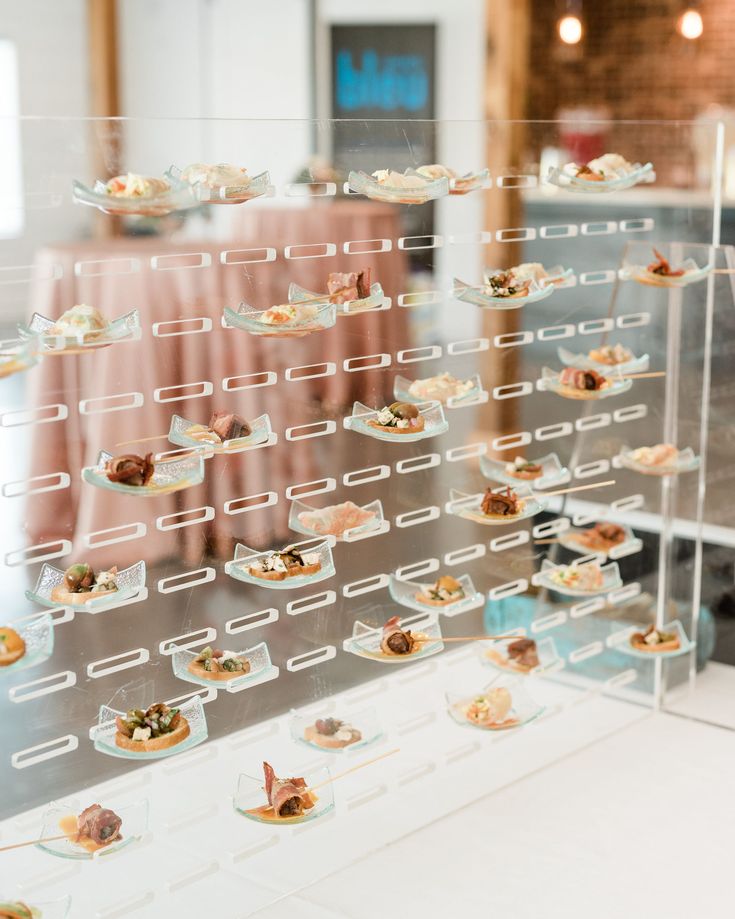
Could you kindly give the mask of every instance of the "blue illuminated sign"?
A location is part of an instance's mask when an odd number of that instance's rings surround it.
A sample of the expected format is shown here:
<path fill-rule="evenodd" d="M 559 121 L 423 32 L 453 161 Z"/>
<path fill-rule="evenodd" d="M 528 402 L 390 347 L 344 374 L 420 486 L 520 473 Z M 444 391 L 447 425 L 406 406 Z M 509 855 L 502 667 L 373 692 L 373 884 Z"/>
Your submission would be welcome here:
<path fill-rule="evenodd" d="M 356 66 L 351 51 L 341 50 L 337 52 L 334 72 L 335 80 L 334 93 L 339 109 L 350 112 L 361 109 L 379 109 L 389 112 L 401 109 L 413 112 L 425 109 L 429 99 L 430 80 L 425 61 L 419 55 L 402 55 L 398 54 L 382 55 L 374 49 L 366 49 L 362 53 L 360 66 Z"/>

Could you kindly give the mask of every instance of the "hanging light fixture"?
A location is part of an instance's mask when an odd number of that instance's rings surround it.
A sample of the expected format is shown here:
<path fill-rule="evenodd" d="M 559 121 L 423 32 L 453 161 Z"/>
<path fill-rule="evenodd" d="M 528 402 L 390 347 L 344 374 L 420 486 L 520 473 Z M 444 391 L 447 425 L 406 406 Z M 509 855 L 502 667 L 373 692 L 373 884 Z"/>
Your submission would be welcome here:
<path fill-rule="evenodd" d="M 700 13 L 696 6 L 689 6 L 681 15 L 677 21 L 677 29 L 684 38 L 690 40 L 697 40 L 703 33 L 703 21 Z"/>
<path fill-rule="evenodd" d="M 562 42 L 569 45 L 574 45 L 580 42 L 582 38 L 584 30 L 581 18 L 581 0 L 566 0 L 564 7 L 564 11 L 557 23 L 557 31 Z"/>

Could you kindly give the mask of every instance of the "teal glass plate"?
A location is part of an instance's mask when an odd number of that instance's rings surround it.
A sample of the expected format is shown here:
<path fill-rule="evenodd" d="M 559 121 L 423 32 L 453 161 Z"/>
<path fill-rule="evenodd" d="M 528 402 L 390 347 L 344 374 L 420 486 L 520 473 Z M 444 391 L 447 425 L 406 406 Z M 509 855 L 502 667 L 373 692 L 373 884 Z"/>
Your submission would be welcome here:
<path fill-rule="evenodd" d="M 446 512 L 480 524 L 494 526 L 505 525 L 532 517 L 542 512 L 546 507 L 546 503 L 533 493 L 529 487 L 514 482 L 512 489 L 524 503 L 520 512 L 513 515 L 505 515 L 491 516 L 483 513 L 481 507 L 484 493 L 478 493 L 470 495 L 455 489 L 450 489 L 450 501 L 446 503 L 445 508 Z"/>
<path fill-rule="evenodd" d="M 155 463 L 154 475 L 146 486 L 136 486 L 110 481 L 105 473 L 106 462 L 114 456 L 106 451 L 101 451 L 98 456 L 97 465 L 93 467 L 83 467 L 82 472 L 82 479 L 91 485 L 123 494 L 130 494 L 143 497 L 156 497 L 179 491 L 200 484 L 204 478 L 204 457 L 200 454 Z"/>
<path fill-rule="evenodd" d="M 351 711 L 340 711 L 336 713 L 341 721 L 360 732 L 361 739 L 342 747 L 325 747 L 314 741 L 306 738 L 305 733 L 308 728 L 312 727 L 319 716 L 307 716 L 294 711 L 289 721 L 289 729 L 291 737 L 294 741 L 322 753 L 331 754 L 348 754 L 365 748 L 383 737 L 383 732 L 378 720 L 375 708 L 370 707 L 361 710 Z"/>
<path fill-rule="evenodd" d="M 249 178 L 247 182 L 237 185 L 220 184 L 214 185 L 198 182 L 191 183 L 182 177 L 183 171 L 173 165 L 165 172 L 165 177 L 172 182 L 191 186 L 198 202 L 202 204 L 227 205 L 244 203 L 255 198 L 268 195 L 270 191 L 270 176 L 268 170 Z"/>
<path fill-rule="evenodd" d="M 538 666 L 530 669 L 521 668 L 507 656 L 507 647 L 511 642 L 505 640 L 484 642 L 480 644 L 479 658 L 482 663 L 495 669 L 520 676 L 538 676 L 556 672 L 564 668 L 565 664 L 563 659 L 558 652 L 553 638 L 547 637 L 537 641 L 537 656 L 539 660 Z M 506 634 L 513 634 L 517 631 L 518 639 L 529 637 L 523 629 L 506 631 Z"/>
<path fill-rule="evenodd" d="M 278 668 L 273 666 L 267 645 L 264 641 L 251 648 L 240 651 L 231 648 L 239 657 L 247 658 L 251 668 L 248 673 L 225 680 L 219 680 L 207 679 L 189 671 L 188 666 L 200 655 L 196 652 L 185 649 L 176 649 L 171 656 L 173 672 L 180 679 L 211 689 L 224 690 L 230 692 L 236 692 L 250 685 L 256 685 L 278 676 Z"/>
<path fill-rule="evenodd" d="M 542 467 L 542 474 L 538 478 L 527 480 L 518 478 L 506 470 L 507 462 L 490 458 L 485 455 L 480 457 L 480 468 L 482 473 L 488 480 L 510 486 L 515 489 L 519 485 L 531 486 L 535 489 L 545 489 L 567 483 L 571 478 L 568 468 L 562 466 L 557 453 L 552 453 L 530 461 Z"/>
<path fill-rule="evenodd" d="M 314 539 L 299 543 L 293 544 L 285 548 L 295 548 L 319 556 L 320 568 L 315 574 L 287 576 L 282 580 L 271 580 L 255 576 L 249 573 L 249 568 L 253 562 L 271 556 L 271 551 L 259 552 L 239 543 L 236 545 L 234 559 L 225 563 L 225 572 L 230 576 L 240 581 L 259 587 L 280 590 L 296 589 L 317 583 L 332 577 L 336 574 L 331 548 L 328 541 L 321 541 L 312 547 L 310 545 Z"/>
<path fill-rule="evenodd" d="M 26 647 L 24 655 L 13 664 L 6 666 L 0 666 L 0 678 L 4 674 L 15 673 L 35 666 L 45 661 L 51 656 L 54 646 L 54 628 L 50 614 L 42 613 L 29 616 L 1 624 L 13 629 L 19 634 L 25 643 Z"/>
<path fill-rule="evenodd" d="M 680 647 L 676 649 L 667 651 L 643 651 L 630 645 L 630 638 L 636 632 L 644 631 L 642 627 L 636 626 L 618 633 L 608 640 L 608 646 L 623 654 L 643 660 L 667 659 L 681 656 L 687 654 L 695 648 L 696 643 L 688 637 L 681 622 L 676 619 L 662 626 L 662 631 L 675 632 L 679 639 Z"/>
<path fill-rule="evenodd" d="M 448 617 L 452 617 L 485 606 L 485 596 L 476 590 L 470 576 L 465 574 L 457 578 L 464 591 L 463 597 L 445 605 L 435 606 L 422 603 L 417 597 L 425 588 L 429 588 L 433 584 L 402 580 L 391 574 L 389 580 L 389 592 L 392 599 L 403 606 L 425 614 L 429 611 L 434 611 Z"/>
<path fill-rule="evenodd" d="M 147 761 L 169 757 L 189 750 L 205 741 L 208 736 L 206 717 L 201 699 L 198 695 L 179 704 L 180 713 L 189 723 L 190 733 L 186 738 L 176 745 L 157 751 L 145 751 L 135 752 L 117 746 L 115 742 L 116 728 L 115 720 L 118 715 L 125 716 L 126 712 L 116 710 L 104 705 L 100 707 L 97 725 L 90 730 L 90 739 L 94 740 L 94 749 L 109 756 L 128 760 Z"/>
<path fill-rule="evenodd" d="M 314 806 L 301 816 L 283 818 L 275 816 L 271 810 L 269 814 L 256 813 L 258 809 L 267 806 L 263 777 L 257 778 L 244 773 L 239 776 L 237 788 L 233 801 L 234 809 L 246 818 L 262 824 L 285 827 L 303 824 L 322 818 L 334 809 L 333 787 L 329 779 L 331 774 L 326 766 L 318 769 L 308 769 L 304 771 L 289 769 L 288 773 L 278 777 L 284 779 L 291 776 L 303 777 L 309 787 L 325 784 L 319 788 Z"/>
<path fill-rule="evenodd" d="M 586 390 L 576 389 L 560 382 L 560 374 L 548 367 L 542 367 L 541 385 L 543 390 L 554 393 L 564 398 L 583 401 L 598 401 L 610 397 L 622 394 L 630 390 L 633 384 L 633 380 L 622 377 L 620 371 L 616 369 L 609 370 L 605 375 L 607 382 L 604 388 L 596 390 Z"/>
<path fill-rule="evenodd" d="M 43 346 L 40 336 L 27 330 L 25 334 L 17 338 L 0 340 L 0 379 L 25 371 L 38 364 L 41 359 Z"/>
<path fill-rule="evenodd" d="M 107 193 L 105 181 L 97 180 L 92 188 L 78 181 L 73 181 L 73 200 L 78 203 L 96 207 L 105 213 L 126 216 L 163 216 L 175 211 L 196 207 L 200 203 L 192 187 L 188 184 L 169 177 L 170 189 L 164 193 L 143 197 L 133 197 L 129 198 L 113 196 Z"/>
<path fill-rule="evenodd" d="M 435 613 L 422 613 L 401 619 L 399 624 L 402 629 L 427 636 L 434 640 L 421 643 L 419 649 L 409 654 L 386 654 L 380 647 L 384 627 L 371 626 L 358 620 L 354 624 L 352 637 L 344 640 L 342 649 L 359 657 L 392 665 L 403 664 L 425 658 L 441 652 L 444 648 L 439 620 Z"/>
<path fill-rule="evenodd" d="M 627 469 L 647 475 L 662 476 L 675 475 L 697 470 L 700 465 L 700 458 L 695 455 L 692 448 L 686 448 L 679 451 L 675 463 L 668 465 L 657 465 L 653 466 L 640 463 L 632 456 L 635 451 L 624 445 L 617 458 L 621 466 Z"/>
<path fill-rule="evenodd" d="M 43 354 L 47 356 L 69 354 L 81 354 L 94 351 L 118 342 L 138 340 L 142 336 L 138 309 L 134 310 L 108 323 L 104 329 L 90 333 L 82 333 L 72 336 L 55 335 L 50 332 L 56 322 L 38 313 L 34 313 L 28 326 L 19 325 L 18 330 L 21 337 L 40 341 L 43 349 Z"/>
<path fill-rule="evenodd" d="M 236 311 L 226 306 L 224 310 L 225 326 L 241 329 L 255 335 L 266 337 L 303 337 L 314 332 L 322 331 L 332 327 L 336 324 L 337 305 L 328 302 L 312 304 L 316 309 L 314 315 L 308 318 L 300 320 L 296 319 L 281 323 L 270 323 L 262 319 L 268 310 L 258 310 L 246 303 L 241 302 Z"/>
<path fill-rule="evenodd" d="M 421 204 L 448 195 L 450 188 L 448 179 L 444 177 L 432 181 L 427 180 L 420 186 L 407 188 L 387 185 L 379 183 L 373 176 L 361 171 L 351 171 L 348 176 L 348 186 L 351 191 L 358 194 L 363 194 L 370 199 L 388 203 Z M 406 175 L 416 175 L 415 171 L 407 170 Z"/>
<path fill-rule="evenodd" d="M 541 571 L 533 576 L 532 583 L 566 596 L 575 597 L 593 597 L 621 588 L 623 584 L 617 563 L 613 562 L 599 567 L 602 575 L 602 583 L 599 588 L 583 589 L 565 585 L 555 580 L 551 575 L 555 570 L 560 572 L 576 568 L 581 568 L 586 564 L 598 564 L 594 559 L 594 553 L 589 553 L 584 557 L 590 561 L 581 560 L 570 565 L 557 565 L 545 558 L 542 563 Z"/>
<path fill-rule="evenodd" d="M 536 702 L 526 690 L 521 679 L 515 677 L 500 675 L 476 694 L 459 694 L 447 692 L 445 695 L 448 714 L 460 726 L 475 730 L 486 731 L 500 731 L 511 730 L 525 726 L 535 720 L 545 711 L 545 707 Z M 465 709 L 478 696 L 486 694 L 493 688 L 507 688 L 511 695 L 512 706 L 503 722 L 492 725 L 475 724 L 467 719 Z"/>
<path fill-rule="evenodd" d="M 119 839 L 91 853 L 69 838 L 51 840 L 37 843 L 36 848 L 58 857 L 75 860 L 91 860 L 105 857 L 126 847 L 140 840 L 148 830 L 149 804 L 147 799 L 141 799 L 131 804 L 117 805 L 113 803 L 111 808 L 122 820 Z M 43 839 L 58 836 L 60 832 L 59 820 L 70 815 L 77 816 L 89 805 L 89 801 L 83 804 L 78 800 L 73 799 L 67 801 L 51 802 L 43 813 L 42 822 L 39 838 Z M 99 802 L 103 808 L 109 805 L 105 802 Z"/>
<path fill-rule="evenodd" d="M 390 300 L 385 297 L 382 286 L 376 282 L 370 286 L 370 294 L 367 298 L 358 299 L 339 304 L 335 304 L 337 316 L 347 316 L 372 311 L 383 311 L 389 308 Z M 328 293 L 323 294 L 307 290 L 292 282 L 288 290 L 288 297 L 289 303 L 297 303 L 301 301 L 322 298 L 325 303 L 330 302 Z"/>
<path fill-rule="evenodd" d="M 615 372 L 622 374 L 628 374 L 644 372 L 649 368 L 650 359 L 648 353 L 614 365 L 607 364 L 590 359 L 587 355 L 579 353 L 575 354 L 560 346 L 557 353 L 560 360 L 564 365 L 585 370 L 593 370 L 603 375 Z"/>
<path fill-rule="evenodd" d="M 488 395 L 483 388 L 479 374 L 475 374 L 465 380 L 457 380 L 456 383 L 447 382 L 445 374 L 439 374 L 434 377 L 413 381 L 399 375 L 394 379 L 394 396 L 396 400 L 414 403 L 421 403 L 429 401 L 435 401 L 450 408 L 476 404 L 487 401 Z M 415 394 L 416 387 L 420 387 L 420 394 Z"/>
<path fill-rule="evenodd" d="M 397 433 L 373 427 L 369 422 L 376 421 L 379 411 L 371 408 L 359 402 L 354 402 L 352 415 L 345 419 L 345 427 L 356 432 L 384 442 L 403 444 L 416 442 L 446 433 L 449 428 L 441 404 L 435 401 L 415 403 L 424 422 L 424 427 L 422 431 L 409 434 Z"/>
<path fill-rule="evenodd" d="M 188 420 L 176 414 L 172 416 L 168 437 L 169 441 L 179 446 L 200 450 L 204 453 L 224 454 L 242 452 L 250 448 L 274 441 L 270 418 L 267 413 L 256 417 L 250 424 L 251 434 L 245 436 L 224 441 L 218 444 L 209 443 L 189 435 L 188 431 L 199 423 Z"/>
<path fill-rule="evenodd" d="M 596 181 L 585 180 L 576 176 L 578 164 L 568 163 L 564 167 L 551 169 L 547 178 L 547 182 L 569 191 L 584 194 L 597 194 L 630 188 L 638 184 L 655 182 L 656 177 L 652 163 L 649 162 L 643 165 L 637 163 L 632 165 L 632 170 L 625 175 L 612 179 Z"/>
<path fill-rule="evenodd" d="M 51 596 L 53 590 L 64 583 L 64 572 L 45 562 L 33 590 L 26 590 L 25 594 L 28 599 L 50 608 L 70 607 L 77 611 L 94 613 L 117 605 L 139 593 L 145 587 L 146 567 L 144 560 L 139 562 L 117 573 L 116 579 L 118 587 L 117 591 L 91 592 L 76 594 L 83 602 L 67 604 L 53 600 Z"/>
<path fill-rule="evenodd" d="M 387 530 L 388 524 L 384 517 L 382 504 L 380 500 L 373 501 L 363 506 L 359 506 L 350 501 L 324 508 L 315 508 L 296 498 L 291 504 L 288 525 L 290 529 L 308 536 L 326 536 L 337 541 L 347 542 L 382 533 Z M 368 514 L 373 516 L 361 523 L 353 523 Z"/>

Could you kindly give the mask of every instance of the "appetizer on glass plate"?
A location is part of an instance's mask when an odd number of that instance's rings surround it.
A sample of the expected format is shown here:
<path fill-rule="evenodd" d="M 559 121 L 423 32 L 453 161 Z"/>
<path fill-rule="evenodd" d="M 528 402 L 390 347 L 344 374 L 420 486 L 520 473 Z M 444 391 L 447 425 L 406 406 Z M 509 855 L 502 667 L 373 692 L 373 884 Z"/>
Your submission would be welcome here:
<path fill-rule="evenodd" d="M 82 479 L 91 485 L 126 494 L 154 497 L 175 492 L 202 483 L 204 476 L 204 459 L 201 453 L 154 463 L 150 452 L 144 458 L 132 453 L 116 456 L 102 450 L 98 455 L 97 466 L 82 468 Z"/>
<path fill-rule="evenodd" d="M 317 819 L 333 810 L 334 802 L 329 770 L 325 767 L 308 771 L 302 776 L 280 779 L 270 764 L 264 761 L 263 766 L 264 777 L 260 779 L 244 774 L 240 774 L 237 790 L 233 800 L 234 809 L 251 820 L 272 825 L 291 825 Z M 319 786 L 319 794 L 309 792 L 312 787 Z"/>
<path fill-rule="evenodd" d="M 486 478 L 496 482 L 513 486 L 522 481 L 533 482 L 533 489 L 543 489 L 567 483 L 571 477 L 568 469 L 562 466 L 557 454 L 553 453 L 533 460 L 518 456 L 511 461 L 506 461 L 489 458 L 485 455 L 480 457 L 480 469 Z"/>
<path fill-rule="evenodd" d="M 519 633 L 518 638 L 509 642 L 505 640 L 489 642 L 487 646 L 481 647 L 480 654 L 481 661 L 498 669 L 524 675 L 532 674 L 537 675 L 563 669 L 564 661 L 559 657 L 554 640 L 548 637 L 537 641 Z"/>
<path fill-rule="evenodd" d="M 578 369 L 574 367 L 566 367 L 559 373 L 545 366 L 542 370 L 541 382 L 544 390 L 555 393 L 565 398 L 579 400 L 597 400 L 621 394 L 628 391 L 633 385 L 632 379 L 623 377 L 619 370 L 615 370 L 611 375 L 605 376 L 592 369 Z"/>
<path fill-rule="evenodd" d="M 290 722 L 290 732 L 293 739 L 310 747 L 331 752 L 353 751 L 363 748 L 379 739 L 382 734 L 374 708 L 369 708 L 354 713 L 348 719 L 326 716 L 317 718 L 293 712 Z"/>
<path fill-rule="evenodd" d="M 30 333 L 17 338 L 0 340 L 0 379 L 25 371 L 36 365 L 41 359 L 43 347 L 40 336 Z"/>
<path fill-rule="evenodd" d="M 339 541 L 349 541 L 386 532 L 390 524 L 385 520 L 381 501 L 377 500 L 361 507 L 350 501 L 322 508 L 315 508 L 297 499 L 292 501 L 289 516 L 289 528 L 297 532 L 310 536 L 327 536 Z"/>
<path fill-rule="evenodd" d="M 19 325 L 18 330 L 20 337 L 40 344 L 41 353 L 46 356 L 90 353 L 118 342 L 138 340 L 142 336 L 138 310 L 134 310 L 111 321 L 107 320 L 95 307 L 80 303 L 68 309 L 56 320 L 52 320 L 38 313 L 34 313 L 28 326 Z"/>
<path fill-rule="evenodd" d="M 690 640 L 679 620 L 673 620 L 658 628 L 652 625 L 642 630 L 638 627 L 627 628 L 611 636 L 607 641 L 610 647 L 627 655 L 642 659 L 677 657 L 686 654 L 695 647 L 695 642 Z"/>
<path fill-rule="evenodd" d="M 564 167 L 551 169 L 548 176 L 548 182 L 570 191 L 585 193 L 600 193 L 629 188 L 638 184 L 653 183 L 656 178 L 652 163 L 641 164 L 628 162 L 624 157 L 616 153 L 608 153 L 585 164 L 567 163 Z"/>
<path fill-rule="evenodd" d="M 487 488 L 484 493 L 469 495 L 455 489 L 450 489 L 450 500 L 446 505 L 446 512 L 486 525 L 502 525 L 531 517 L 543 511 L 546 505 L 531 490 L 528 486 L 520 486 L 514 489 L 508 486 L 500 489 Z"/>
<path fill-rule="evenodd" d="M 449 195 L 463 195 L 475 190 L 487 187 L 490 175 L 488 168 L 479 171 L 460 174 L 448 167 L 437 164 L 416 167 L 415 172 L 424 178 L 433 181 L 442 178 L 447 178 L 449 182 Z"/>
<path fill-rule="evenodd" d="M 171 707 L 161 702 L 152 704 L 146 710 L 132 709 L 122 712 L 105 705 L 100 708 L 97 725 L 89 731 L 96 750 L 111 756 L 128 759 L 147 760 L 165 757 L 186 751 L 203 742 L 208 736 L 206 718 L 200 696 L 196 696 L 182 703 L 180 707 Z"/>
<path fill-rule="evenodd" d="M 606 557 L 616 558 L 633 553 L 636 549 L 642 547 L 642 541 L 636 538 L 630 527 L 611 522 L 599 521 L 589 528 L 571 528 L 559 534 L 557 538 L 560 545 L 571 551 L 585 555 L 593 554 L 603 561 Z"/>
<path fill-rule="evenodd" d="M 483 284 L 479 286 L 471 286 L 455 277 L 453 284 L 453 295 L 458 299 L 484 308 L 499 309 L 512 309 L 544 299 L 552 294 L 556 286 L 565 284 L 572 276 L 572 271 L 561 266 L 555 266 L 547 270 L 539 263 L 525 263 L 506 270 L 494 268 L 485 270 Z"/>
<path fill-rule="evenodd" d="M 84 612 L 94 612 L 113 606 L 117 606 L 141 592 L 145 586 L 146 570 L 145 562 L 141 561 L 121 571 L 115 566 L 107 570 L 94 571 L 88 563 L 75 563 L 63 571 L 44 562 L 34 589 L 26 591 L 26 598 L 47 607 L 72 606 Z"/>
<path fill-rule="evenodd" d="M 672 444 L 663 443 L 648 447 L 641 447 L 634 449 L 624 446 L 617 458 L 622 467 L 648 475 L 666 476 L 693 471 L 699 468 L 700 460 L 694 453 L 692 448 L 678 449 Z"/>
<path fill-rule="evenodd" d="M 51 901 L 36 902 L 35 899 L 32 906 L 24 901 L 4 899 L 0 899 L 0 919 L 64 919 L 68 916 L 72 898 L 68 895 Z"/>
<path fill-rule="evenodd" d="M 617 342 L 613 345 L 602 345 L 597 348 L 592 349 L 586 354 L 575 354 L 560 346 L 557 352 L 560 360 L 565 366 L 585 370 L 593 370 L 599 373 L 604 374 L 612 370 L 625 374 L 644 372 L 649 369 L 649 355 L 645 354 L 637 358 L 632 351 Z"/>
<path fill-rule="evenodd" d="M 105 182 L 97 179 L 92 189 L 77 180 L 73 184 L 73 197 L 76 202 L 96 207 L 106 213 L 124 216 L 132 215 L 153 216 L 163 216 L 175 211 L 191 208 L 198 205 L 199 201 L 191 185 L 173 177 L 163 178 L 149 177 L 132 173 L 128 173 L 110 179 Z"/>
<path fill-rule="evenodd" d="M 463 575 L 458 579 L 448 575 L 441 576 L 432 584 L 423 583 L 400 579 L 391 573 L 389 581 L 389 590 L 391 598 L 397 603 L 420 612 L 425 611 L 427 607 L 435 607 L 448 616 L 454 616 L 485 605 L 485 596 L 476 590 L 469 575 Z"/>
<path fill-rule="evenodd" d="M 347 316 L 370 311 L 377 311 L 389 308 L 390 302 L 385 296 L 380 283 L 371 283 L 371 269 L 366 267 L 356 271 L 328 273 L 327 282 L 327 292 L 323 294 L 307 290 L 294 283 L 289 286 L 288 295 L 289 303 L 298 303 L 303 301 L 330 303 L 337 305 L 337 316 Z"/>
<path fill-rule="evenodd" d="M 379 410 L 373 409 L 359 402 L 354 402 L 352 415 L 345 419 L 345 427 L 382 441 L 411 443 L 445 433 L 449 427 L 440 402 L 395 402 Z"/>
<path fill-rule="evenodd" d="M 432 377 L 411 381 L 402 376 L 396 376 L 394 383 L 394 395 L 396 399 L 405 402 L 438 402 L 449 407 L 453 407 L 487 401 L 487 394 L 483 389 L 479 375 L 475 374 L 470 378 L 461 380 L 446 371 Z"/>
<path fill-rule="evenodd" d="M 430 179 L 411 170 L 401 173 L 388 169 L 374 171 L 371 176 L 362 171 L 350 171 L 348 178 L 348 187 L 353 193 L 363 194 L 370 199 L 389 203 L 420 204 L 449 194 L 450 188 L 449 180 L 446 176 Z"/>
<path fill-rule="evenodd" d="M 236 311 L 226 306 L 224 310 L 225 326 L 242 329 L 254 335 L 266 337 L 304 337 L 312 333 L 328 329 L 336 325 L 337 305 L 328 301 L 309 302 L 305 300 L 298 301 L 273 306 L 265 310 L 258 310 L 249 304 L 241 302 Z"/>
<path fill-rule="evenodd" d="M 130 804 L 117 807 L 117 812 L 96 803 L 78 813 L 78 801 L 51 802 L 43 814 L 40 836 L 41 841 L 36 844 L 39 849 L 55 856 L 76 860 L 97 858 L 112 853 L 140 839 L 148 829 L 148 801 L 143 799 Z M 63 835 L 59 839 L 59 830 Z"/>
<path fill-rule="evenodd" d="M 454 721 L 460 725 L 487 730 L 497 731 L 520 727 L 531 722 L 544 711 L 544 707 L 535 702 L 525 689 L 520 680 L 500 676 L 481 691 L 471 695 L 462 695 L 446 692 L 448 712 Z"/>
<path fill-rule="evenodd" d="M 429 656 L 441 652 L 444 647 L 437 613 L 422 613 L 401 620 L 399 616 L 393 616 L 381 627 L 370 626 L 358 620 L 354 624 L 352 637 L 343 642 L 343 649 L 358 656 L 391 664 L 395 664 Z M 414 630 L 413 626 L 421 626 L 419 631 Z"/>
<path fill-rule="evenodd" d="M 268 681 L 278 676 L 278 668 L 273 666 L 266 642 L 262 642 L 252 648 L 241 651 L 222 650 L 208 646 L 198 652 L 178 648 L 173 652 L 172 661 L 173 672 L 178 678 L 207 687 L 215 686 L 230 692 L 235 692 L 247 687 Z"/>
<path fill-rule="evenodd" d="M 168 438 L 170 442 L 185 447 L 202 448 L 215 454 L 241 452 L 252 447 L 275 443 L 277 438 L 272 429 L 269 414 L 264 414 L 249 422 L 237 413 L 219 409 L 211 415 L 208 425 L 192 422 L 176 414 L 172 416 Z"/>
<path fill-rule="evenodd" d="M 238 204 L 268 194 L 270 183 L 270 177 L 267 171 L 251 177 L 245 168 L 225 163 L 216 164 L 194 163 L 181 170 L 172 165 L 165 175 L 175 182 L 188 184 L 192 189 L 199 203 L 216 204 Z"/>
<path fill-rule="evenodd" d="M 544 558 L 540 572 L 533 576 L 533 583 L 567 596 L 580 597 L 593 597 L 620 588 L 623 584 L 616 561 L 603 566 L 595 559 L 583 560 L 567 565 L 556 564 Z"/>
<path fill-rule="evenodd" d="M 322 581 L 336 575 L 331 548 L 328 540 L 317 538 L 288 546 L 280 550 L 260 552 L 238 543 L 235 549 L 234 559 L 226 563 L 225 570 L 231 577 L 257 586 L 278 589 L 293 589 Z"/>
<path fill-rule="evenodd" d="M 702 280 L 710 274 L 715 265 L 711 261 L 701 266 L 691 257 L 685 259 L 680 264 L 672 265 L 669 259 L 656 248 L 652 248 L 653 260 L 644 265 L 631 264 L 626 260 L 623 266 L 622 275 L 625 279 L 631 279 L 646 285 L 671 288 L 678 287 L 683 287 Z"/>
<path fill-rule="evenodd" d="M 15 672 L 32 667 L 47 660 L 52 654 L 54 643 L 54 630 L 51 616 L 46 613 L 40 613 L 14 620 L 6 624 L 0 625 L 0 673 Z"/>

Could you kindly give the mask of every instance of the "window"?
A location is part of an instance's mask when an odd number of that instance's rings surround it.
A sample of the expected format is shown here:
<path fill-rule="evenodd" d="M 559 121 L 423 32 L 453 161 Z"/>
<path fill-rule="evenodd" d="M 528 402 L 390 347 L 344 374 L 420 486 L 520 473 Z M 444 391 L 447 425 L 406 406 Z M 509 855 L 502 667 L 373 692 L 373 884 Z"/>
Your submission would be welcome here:
<path fill-rule="evenodd" d="M 21 133 L 19 120 L 19 94 L 17 54 L 15 44 L 7 39 L 0 38 L 0 239 L 7 239 L 20 236 L 23 232 L 24 220 L 24 206 L 21 161 Z"/>

